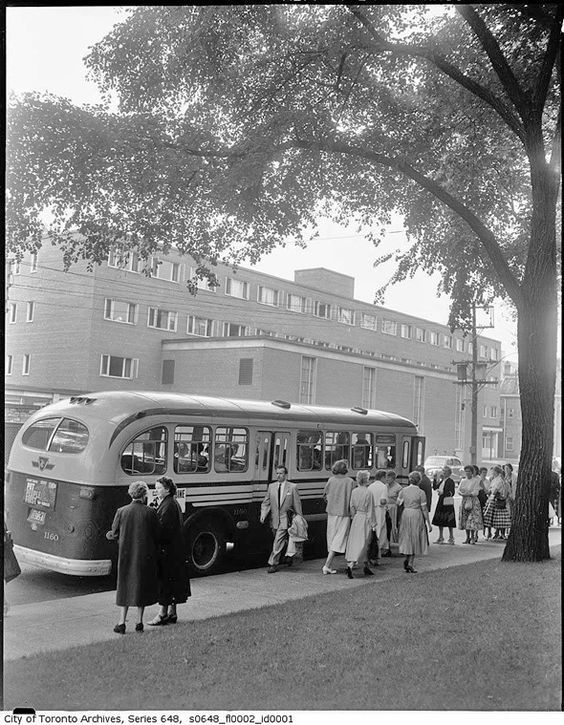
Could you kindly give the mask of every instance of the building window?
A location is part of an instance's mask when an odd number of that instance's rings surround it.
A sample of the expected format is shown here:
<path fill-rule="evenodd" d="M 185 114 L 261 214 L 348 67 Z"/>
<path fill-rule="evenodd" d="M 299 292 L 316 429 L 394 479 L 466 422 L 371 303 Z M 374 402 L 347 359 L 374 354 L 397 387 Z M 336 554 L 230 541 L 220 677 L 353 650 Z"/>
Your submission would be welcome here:
<path fill-rule="evenodd" d="M 426 335 L 425 334 L 425 330 L 422 328 L 416 327 L 415 330 L 415 340 L 419 342 L 425 342 Z"/>
<path fill-rule="evenodd" d="M 337 307 L 337 321 L 343 324 L 354 326 L 355 322 L 355 315 L 354 310 L 346 308 Z"/>
<path fill-rule="evenodd" d="M 306 298 L 302 296 L 288 293 L 287 298 L 287 309 L 292 312 L 305 313 L 306 311 Z"/>
<path fill-rule="evenodd" d="M 246 336 L 248 331 L 246 326 L 234 323 L 224 322 L 223 327 L 223 337 L 241 337 Z"/>
<path fill-rule="evenodd" d="M 239 360 L 239 374 L 238 385 L 251 385 L 253 380 L 253 358 L 243 358 Z"/>
<path fill-rule="evenodd" d="M 376 369 L 372 367 L 363 367 L 362 394 L 362 407 L 371 409 L 375 408 L 376 377 Z"/>
<path fill-rule="evenodd" d="M 189 315 L 187 319 L 187 334 L 206 337 L 210 337 L 213 336 L 213 320 Z"/>
<path fill-rule="evenodd" d="M 443 347 L 450 349 L 452 348 L 452 336 L 448 335 L 443 335 Z"/>
<path fill-rule="evenodd" d="M 257 301 L 262 304 L 273 306 L 278 306 L 281 294 L 278 290 L 260 285 L 259 284 L 257 291 Z"/>
<path fill-rule="evenodd" d="M 439 335 L 436 331 L 431 331 L 429 334 L 429 341 L 431 345 L 438 346 L 439 344 Z"/>
<path fill-rule="evenodd" d="M 424 395 L 424 378 L 421 376 L 414 376 L 414 398 L 413 417 L 413 421 L 417 426 L 421 426 Z"/>
<path fill-rule="evenodd" d="M 174 384 L 175 363 L 175 359 L 165 359 L 162 363 L 162 385 L 170 384 Z"/>
<path fill-rule="evenodd" d="M 34 318 L 35 302 L 31 301 L 28 301 L 27 303 L 26 322 L 33 322 Z"/>
<path fill-rule="evenodd" d="M 17 307 L 16 303 L 12 302 L 11 301 L 8 305 L 8 319 L 10 324 L 12 324 L 16 322 L 17 316 Z"/>
<path fill-rule="evenodd" d="M 386 334 L 393 335 L 397 335 L 397 322 L 390 320 L 383 319 L 382 324 L 382 332 Z"/>
<path fill-rule="evenodd" d="M 153 266 L 153 261 L 152 257 L 149 261 L 141 259 L 141 258 L 136 250 L 122 250 L 114 248 L 110 250 L 108 257 L 108 266 L 119 269 L 139 274 L 147 268 L 152 268 L 151 276 L 155 276 L 156 270 Z"/>
<path fill-rule="evenodd" d="M 121 378 L 128 379 L 132 379 L 138 377 L 138 359 L 119 357 L 110 355 L 102 354 L 101 357 L 100 376 Z"/>
<path fill-rule="evenodd" d="M 29 354 L 24 354 L 23 357 L 22 371 L 22 375 L 26 376 L 30 374 L 31 359 L 31 355 Z"/>
<path fill-rule="evenodd" d="M 104 319 L 127 324 L 136 324 L 137 320 L 137 305 L 133 303 L 114 299 L 106 298 L 104 305 Z"/>
<path fill-rule="evenodd" d="M 13 365 L 13 356 L 11 355 L 6 355 L 6 375 L 12 375 Z"/>
<path fill-rule="evenodd" d="M 30 267 L 30 272 L 34 274 L 37 270 L 38 266 L 37 257 L 37 253 L 33 253 L 31 256 Z"/>
<path fill-rule="evenodd" d="M 493 347 L 490 350 L 490 360 L 495 361 L 499 360 L 499 353 L 497 348 Z"/>
<path fill-rule="evenodd" d="M 479 357 L 485 359 L 487 359 L 488 349 L 486 345 L 480 344 L 479 349 Z"/>
<path fill-rule="evenodd" d="M 177 323 L 178 313 L 172 311 L 164 310 L 160 308 L 149 307 L 148 316 L 148 326 L 153 328 L 166 330 L 176 332 L 177 328 Z"/>
<path fill-rule="evenodd" d="M 464 340 L 460 338 L 456 338 L 456 351 L 459 352 L 464 352 Z"/>
<path fill-rule="evenodd" d="M 313 308 L 313 314 L 318 317 L 326 319 L 331 319 L 331 305 L 327 303 L 323 303 L 315 300 Z"/>
<path fill-rule="evenodd" d="M 490 417 L 493 418 L 497 418 L 498 415 L 498 411 L 497 406 L 491 406 L 491 410 Z"/>
<path fill-rule="evenodd" d="M 360 325 L 363 328 L 375 331 L 377 330 L 377 317 L 366 313 L 362 313 Z"/>
<path fill-rule="evenodd" d="M 409 339 L 411 338 L 412 334 L 411 326 L 406 324 L 401 324 L 400 327 L 400 337 L 404 338 L 405 339 Z"/>
<path fill-rule="evenodd" d="M 488 406 L 484 406 L 483 415 L 484 418 L 488 417 Z"/>
<path fill-rule="evenodd" d="M 513 437 L 511 436 L 507 436 L 506 439 L 506 446 L 505 446 L 507 451 L 512 451 L 514 450 L 514 446 Z"/>
<path fill-rule="evenodd" d="M 315 384 L 316 358 L 306 356 L 302 356 L 301 363 L 299 402 L 303 404 L 311 404 L 315 402 Z"/>
<path fill-rule="evenodd" d="M 197 289 L 211 292 L 215 292 L 216 287 L 212 285 L 207 277 L 201 278 L 197 278 L 198 269 L 192 267 L 190 270 L 190 280 L 194 282 L 197 288 Z"/>
<path fill-rule="evenodd" d="M 17 275 L 21 274 L 21 261 L 14 260 L 12 268 L 12 274 Z"/>
<path fill-rule="evenodd" d="M 249 299 L 249 283 L 238 280 L 233 279 L 228 277 L 225 282 L 225 294 L 231 296 L 247 300 Z"/>
<path fill-rule="evenodd" d="M 468 354 L 472 354 L 473 352 L 473 344 L 472 342 L 468 342 L 468 351 L 467 349 Z"/>
<path fill-rule="evenodd" d="M 177 283 L 182 282 L 182 266 L 180 263 L 172 262 L 165 260 L 160 260 L 157 258 L 153 258 L 152 262 L 155 272 L 154 276 L 160 279 Z"/>

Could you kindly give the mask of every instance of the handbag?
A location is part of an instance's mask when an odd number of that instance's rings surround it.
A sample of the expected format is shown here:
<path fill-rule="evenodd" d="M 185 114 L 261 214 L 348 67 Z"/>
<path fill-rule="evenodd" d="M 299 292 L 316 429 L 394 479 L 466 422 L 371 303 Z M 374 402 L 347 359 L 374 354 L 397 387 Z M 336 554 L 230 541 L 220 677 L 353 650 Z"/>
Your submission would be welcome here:
<path fill-rule="evenodd" d="M 10 532 L 5 531 L 4 540 L 4 581 L 7 583 L 14 579 L 21 574 L 21 569 L 13 550 L 13 541 Z"/>
<path fill-rule="evenodd" d="M 471 511 L 473 507 L 473 504 L 471 499 L 468 499 L 464 501 L 464 510 L 467 511 Z"/>
<path fill-rule="evenodd" d="M 453 506 L 454 504 L 454 497 L 452 496 L 446 496 L 443 498 L 443 502 L 442 502 L 444 506 Z"/>

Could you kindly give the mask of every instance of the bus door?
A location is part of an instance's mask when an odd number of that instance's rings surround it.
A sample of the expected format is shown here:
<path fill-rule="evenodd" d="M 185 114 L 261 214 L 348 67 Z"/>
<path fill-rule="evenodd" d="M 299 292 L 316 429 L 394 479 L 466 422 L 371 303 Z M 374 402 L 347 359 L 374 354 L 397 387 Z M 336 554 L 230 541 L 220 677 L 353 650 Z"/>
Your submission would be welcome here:
<path fill-rule="evenodd" d="M 256 445 L 255 472 L 254 486 L 256 490 L 264 491 L 264 484 L 268 484 L 272 479 L 271 452 L 273 432 L 267 431 L 257 431 Z"/>
<path fill-rule="evenodd" d="M 412 436 L 402 436 L 401 440 L 402 440 L 399 458 L 399 466 L 400 470 L 397 477 L 402 485 L 407 485 L 408 481 L 408 475 L 412 469 L 411 467 L 412 453 Z"/>
<path fill-rule="evenodd" d="M 273 472 L 279 466 L 285 466 L 289 472 L 290 466 L 290 433 L 277 431 L 274 435 L 273 464 Z"/>
<path fill-rule="evenodd" d="M 411 452 L 411 456 L 410 471 L 415 470 L 416 466 L 422 466 L 424 462 L 425 446 L 425 438 L 420 436 L 412 436 Z"/>

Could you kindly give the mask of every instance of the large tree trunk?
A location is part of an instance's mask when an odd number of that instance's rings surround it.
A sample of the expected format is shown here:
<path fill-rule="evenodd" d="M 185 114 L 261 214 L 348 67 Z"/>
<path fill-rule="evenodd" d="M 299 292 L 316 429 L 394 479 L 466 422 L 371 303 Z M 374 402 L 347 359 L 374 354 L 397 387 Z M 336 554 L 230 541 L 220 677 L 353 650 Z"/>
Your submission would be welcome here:
<path fill-rule="evenodd" d="M 522 285 L 523 299 L 518 311 L 519 382 L 522 419 L 522 441 L 515 502 L 512 513 L 512 523 L 509 539 L 503 555 L 504 561 L 538 561 L 550 558 L 548 538 L 548 506 L 554 431 L 554 405 L 556 366 L 557 309 L 556 296 L 555 223 L 556 193 L 554 178 L 547 174 L 543 159 L 533 171 L 533 213 L 531 223 L 531 245 Z"/>

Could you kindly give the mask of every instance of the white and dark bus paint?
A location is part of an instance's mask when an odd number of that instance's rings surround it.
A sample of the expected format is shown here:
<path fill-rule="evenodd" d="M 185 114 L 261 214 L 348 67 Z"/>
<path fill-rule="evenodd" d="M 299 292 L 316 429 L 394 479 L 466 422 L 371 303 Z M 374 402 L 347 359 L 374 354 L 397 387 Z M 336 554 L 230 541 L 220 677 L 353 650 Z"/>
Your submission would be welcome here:
<path fill-rule="evenodd" d="M 424 460 L 424 442 L 413 423 L 398 415 L 355 407 L 349 409 L 333 407 L 148 392 L 99 392 L 58 401 L 41 409 L 29 418 L 15 439 L 8 462 L 6 498 L 7 518 L 20 560 L 49 570 L 83 576 L 109 575 L 117 555 L 115 544 L 104 538 L 117 508 L 129 502 L 127 487 L 134 480 L 144 480 L 151 488 L 160 476 L 167 475 L 175 481 L 183 514 L 188 557 L 195 574 L 217 572 L 227 551 L 234 549 L 242 554 L 267 550 L 270 544 L 268 528 L 259 524 L 261 502 L 277 465 L 287 466 L 290 480 L 297 482 L 312 542 L 324 543 L 326 514 L 322 494 L 334 460 L 348 459 L 352 476 L 359 469 L 391 468 L 404 483 L 410 470 Z"/>

